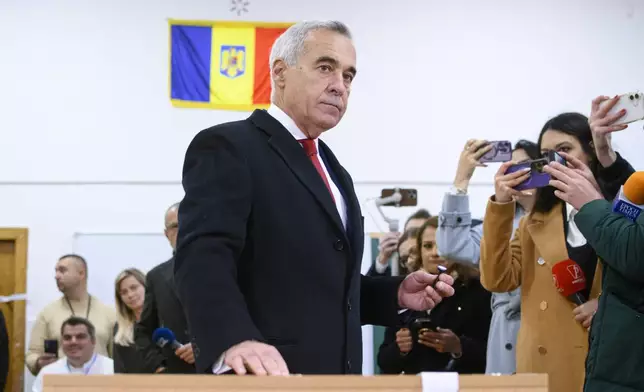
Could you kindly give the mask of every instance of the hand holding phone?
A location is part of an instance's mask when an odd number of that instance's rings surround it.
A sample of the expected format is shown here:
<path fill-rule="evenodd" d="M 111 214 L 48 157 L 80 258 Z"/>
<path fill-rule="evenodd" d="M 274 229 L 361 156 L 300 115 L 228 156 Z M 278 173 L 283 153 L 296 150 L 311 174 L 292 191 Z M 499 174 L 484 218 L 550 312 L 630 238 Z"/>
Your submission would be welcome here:
<path fill-rule="evenodd" d="M 638 91 L 636 91 L 620 95 L 618 99 L 610 109 L 606 113 L 605 117 L 618 117 L 611 125 L 615 126 L 618 125 L 623 125 L 644 119 L 644 94 Z M 600 110 L 605 109 L 611 105 L 613 100 L 605 100 L 600 105 Z M 626 112 L 622 115 L 619 114 L 622 110 Z"/>
<path fill-rule="evenodd" d="M 44 353 L 51 354 L 55 355 L 57 358 L 58 354 L 58 341 L 55 339 L 45 339 L 44 342 Z"/>
<path fill-rule="evenodd" d="M 513 188 L 527 180 L 530 176 L 530 169 L 529 165 L 521 167 L 512 172 L 507 171 L 512 167 L 520 165 L 510 161 L 502 164 L 497 171 L 494 181 L 495 193 L 494 198 L 497 203 L 508 203 L 512 201 L 514 197 L 521 196 L 521 192 Z"/>
<path fill-rule="evenodd" d="M 548 186 L 551 179 L 551 176 L 542 169 L 551 162 L 557 162 L 563 165 L 567 165 L 565 159 L 559 155 L 556 151 L 550 151 L 543 156 L 543 158 L 528 161 L 514 165 L 509 167 L 506 173 L 508 174 L 526 170 L 529 169 L 529 177 L 525 180 L 512 188 L 518 191 L 540 188 Z"/>
<path fill-rule="evenodd" d="M 480 158 L 480 162 L 506 162 L 512 160 L 512 142 L 505 140 L 507 141 L 490 141 L 487 145 L 492 147 L 491 150 L 486 153 Z"/>
<path fill-rule="evenodd" d="M 414 345 L 417 344 L 422 334 L 427 331 L 436 331 L 437 327 L 430 318 L 416 318 L 411 324 L 410 329 L 412 337 L 412 341 Z"/>

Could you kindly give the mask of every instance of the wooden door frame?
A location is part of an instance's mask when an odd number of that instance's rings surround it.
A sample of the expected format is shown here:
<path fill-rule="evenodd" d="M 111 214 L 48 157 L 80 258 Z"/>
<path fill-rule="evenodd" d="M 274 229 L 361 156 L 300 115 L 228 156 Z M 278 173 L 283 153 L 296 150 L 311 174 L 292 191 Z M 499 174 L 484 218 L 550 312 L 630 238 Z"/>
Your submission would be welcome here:
<path fill-rule="evenodd" d="M 23 390 L 25 366 L 24 362 L 25 356 L 26 306 L 26 300 L 13 301 L 13 319 L 10 328 L 12 332 L 9 349 L 10 355 L 10 365 L 9 372 L 13 385 L 19 385 L 18 390 Z M 0 240 L 14 242 L 15 265 L 14 282 L 15 282 L 14 293 L 7 294 L 19 294 L 26 293 L 27 273 L 27 262 L 28 232 L 28 228 L 0 228 Z"/>

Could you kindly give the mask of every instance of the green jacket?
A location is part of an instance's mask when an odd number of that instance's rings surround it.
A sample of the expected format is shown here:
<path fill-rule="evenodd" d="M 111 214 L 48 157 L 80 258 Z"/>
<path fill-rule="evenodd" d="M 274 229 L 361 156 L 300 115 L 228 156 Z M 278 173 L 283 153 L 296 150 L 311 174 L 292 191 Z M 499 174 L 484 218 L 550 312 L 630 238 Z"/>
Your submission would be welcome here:
<path fill-rule="evenodd" d="M 589 351 L 586 363 L 586 375 L 585 392 L 629 392 L 644 391 L 644 214 L 635 222 L 612 212 L 611 202 L 604 200 L 597 200 L 583 206 L 575 217 L 576 224 L 602 261 L 603 274 L 601 295 L 598 310 L 594 317 L 590 333 Z"/>

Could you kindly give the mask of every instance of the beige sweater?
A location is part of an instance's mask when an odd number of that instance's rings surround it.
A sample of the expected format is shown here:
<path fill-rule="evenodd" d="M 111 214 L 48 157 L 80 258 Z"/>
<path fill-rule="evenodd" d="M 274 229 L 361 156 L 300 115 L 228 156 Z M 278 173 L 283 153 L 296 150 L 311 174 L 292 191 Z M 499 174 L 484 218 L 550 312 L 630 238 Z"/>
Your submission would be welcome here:
<path fill-rule="evenodd" d="M 88 309 L 88 301 L 70 301 L 73 309 L 73 314 L 64 296 L 48 305 L 40 312 L 32 329 L 25 362 L 29 370 L 35 375 L 37 370 L 36 365 L 38 359 L 44 352 L 44 339 L 57 339 L 59 343 L 59 358 L 63 357 L 60 329 L 63 322 L 74 314 L 81 317 L 85 317 Z M 96 327 L 96 352 L 106 356 L 112 357 L 112 348 L 113 332 L 116 321 L 116 310 L 104 304 L 97 297 L 91 296 L 91 306 L 89 310 L 89 321 Z"/>

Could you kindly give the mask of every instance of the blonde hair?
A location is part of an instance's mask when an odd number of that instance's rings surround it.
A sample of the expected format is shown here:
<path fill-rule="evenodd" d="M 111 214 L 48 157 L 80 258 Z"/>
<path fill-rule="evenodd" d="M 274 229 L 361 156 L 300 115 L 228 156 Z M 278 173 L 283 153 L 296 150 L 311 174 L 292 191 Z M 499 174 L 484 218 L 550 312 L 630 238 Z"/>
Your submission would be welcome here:
<path fill-rule="evenodd" d="M 117 310 L 117 331 L 114 339 L 114 343 L 124 346 L 128 346 L 134 343 L 134 326 L 136 322 L 136 316 L 133 310 L 128 307 L 121 298 L 120 291 L 120 286 L 123 280 L 129 277 L 134 277 L 145 289 L 145 274 L 136 268 L 128 268 L 119 273 L 115 281 L 115 298 Z"/>

